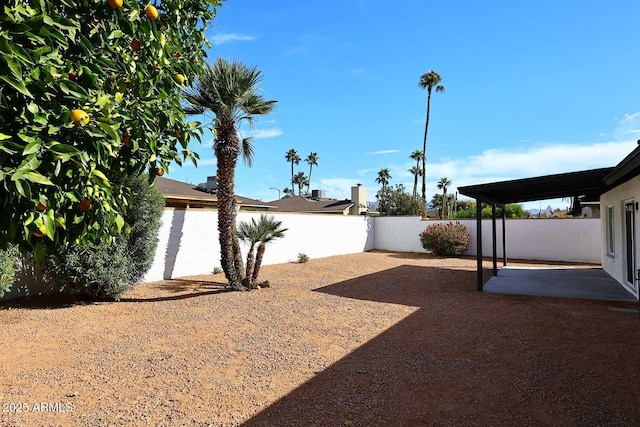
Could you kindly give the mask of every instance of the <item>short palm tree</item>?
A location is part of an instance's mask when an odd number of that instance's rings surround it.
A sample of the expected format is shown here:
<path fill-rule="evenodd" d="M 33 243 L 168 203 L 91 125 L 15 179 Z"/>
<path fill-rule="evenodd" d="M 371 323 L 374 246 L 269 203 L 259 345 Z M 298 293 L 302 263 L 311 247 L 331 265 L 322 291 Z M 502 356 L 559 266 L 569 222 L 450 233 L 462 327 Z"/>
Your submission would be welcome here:
<path fill-rule="evenodd" d="M 294 164 L 298 165 L 301 159 L 296 150 L 292 148 L 285 155 L 285 157 L 286 161 L 291 163 L 291 187 L 292 193 L 294 190 L 294 184 L 293 180 L 294 176 Z"/>
<path fill-rule="evenodd" d="M 312 173 L 312 170 L 313 166 L 318 166 L 317 160 L 318 162 L 319 158 L 319 155 L 315 152 L 310 152 L 310 154 L 303 160 L 309 164 L 309 175 L 308 180 L 309 182 L 307 186 L 307 193 L 309 193 L 310 189 L 310 185 Z"/>
<path fill-rule="evenodd" d="M 423 144 L 422 168 L 423 172 L 422 179 L 422 197 L 423 201 L 426 201 L 426 154 L 427 138 L 430 116 L 430 105 L 432 93 L 435 88 L 436 92 L 445 92 L 445 87 L 439 84 L 442 79 L 440 75 L 433 70 L 430 70 L 420 77 L 419 86 L 427 90 L 428 94 L 427 99 L 427 105 L 425 129 Z"/>
<path fill-rule="evenodd" d="M 299 172 L 293 177 L 292 182 L 293 183 L 297 185 L 299 190 L 298 195 L 301 195 L 302 188 L 305 186 L 308 186 L 309 182 L 309 179 L 305 176 L 304 172 Z"/>
<path fill-rule="evenodd" d="M 284 233 L 289 229 L 285 228 L 281 228 L 282 224 L 282 221 L 278 221 L 272 216 L 267 216 L 262 213 L 258 226 L 261 230 L 260 233 L 259 244 L 256 253 L 255 262 L 255 266 L 251 275 L 251 282 L 254 287 L 256 284 L 263 258 L 266 249 L 266 245 L 274 241 L 275 239 L 284 237 Z M 248 272 L 246 277 L 249 277 Z"/>
<path fill-rule="evenodd" d="M 281 228 L 282 222 L 275 220 L 273 216 L 269 216 L 262 214 L 258 222 L 253 217 L 250 222 L 243 221 L 238 224 L 237 233 L 238 237 L 244 242 L 250 245 L 247 255 L 246 270 L 246 276 L 244 280 L 244 285 L 250 287 L 256 287 L 256 283 L 263 256 L 266 248 L 266 244 L 277 238 L 283 237 L 286 230 Z M 255 249 L 256 245 L 258 245 L 257 256 Z"/>
<path fill-rule="evenodd" d="M 444 219 L 447 206 L 447 191 L 449 186 L 451 185 L 452 181 L 446 177 L 441 177 L 437 184 L 437 188 L 442 190 L 443 191 L 442 200 L 442 209 L 441 218 Z"/>
<path fill-rule="evenodd" d="M 248 154 L 243 149 L 243 145 L 249 144 L 249 140 L 240 140 L 237 127 L 245 120 L 250 126 L 257 116 L 270 113 L 274 108 L 277 101 L 265 99 L 259 92 L 259 85 L 263 78 L 260 71 L 255 67 L 249 67 L 238 61 L 227 62 L 224 58 L 220 58 L 212 65 L 208 63 L 202 75 L 192 88 L 184 91 L 186 101 L 185 112 L 189 114 L 204 114 L 208 112 L 213 114 L 212 123 L 215 137 L 213 146 L 217 161 L 218 226 L 221 251 L 221 264 L 231 288 L 235 290 L 243 290 L 242 279 L 245 273 L 241 265 L 242 260 L 237 236 L 234 232 L 236 228 L 236 204 L 234 192 L 235 167 L 240 153 Z"/>
<path fill-rule="evenodd" d="M 408 170 L 414 177 L 414 183 L 412 196 L 415 201 L 418 197 L 417 191 L 418 181 L 418 177 L 423 175 L 422 174 L 422 169 L 418 166 L 413 166 Z"/>

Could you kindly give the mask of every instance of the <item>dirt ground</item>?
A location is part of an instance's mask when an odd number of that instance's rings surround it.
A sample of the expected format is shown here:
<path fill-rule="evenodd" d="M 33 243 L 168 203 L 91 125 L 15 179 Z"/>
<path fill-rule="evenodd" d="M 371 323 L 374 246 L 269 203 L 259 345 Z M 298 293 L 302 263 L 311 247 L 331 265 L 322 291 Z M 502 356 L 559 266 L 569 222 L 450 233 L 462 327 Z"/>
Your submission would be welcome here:
<path fill-rule="evenodd" d="M 640 426 L 640 316 L 635 312 L 610 311 L 610 307 L 638 308 L 637 304 L 487 294 L 476 292 L 475 259 L 445 259 L 426 254 L 372 252 L 263 267 L 260 278 L 269 280 L 272 288 L 240 293 L 222 291 L 223 275 L 191 277 L 138 286 L 116 303 L 79 304 L 47 299 L 0 305 L 0 425 L 7 426 L 350 426 Z"/>

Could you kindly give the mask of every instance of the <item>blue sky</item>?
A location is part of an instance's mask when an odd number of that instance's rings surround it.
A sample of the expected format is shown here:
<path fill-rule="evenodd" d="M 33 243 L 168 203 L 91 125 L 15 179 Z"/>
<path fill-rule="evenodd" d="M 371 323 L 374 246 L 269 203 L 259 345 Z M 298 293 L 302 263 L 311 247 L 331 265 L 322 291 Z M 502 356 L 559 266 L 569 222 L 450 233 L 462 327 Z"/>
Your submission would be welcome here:
<path fill-rule="evenodd" d="M 409 153 L 422 147 L 427 92 L 418 86 L 419 76 L 432 68 L 440 74 L 447 92 L 433 94 L 427 151 L 427 191 L 429 199 L 437 190 L 435 184 L 443 175 L 454 181 L 450 193 L 458 186 L 612 166 L 633 150 L 640 135 L 640 48 L 638 30 L 640 4 L 637 0 L 507 1 L 353 0 L 303 1 L 226 0 L 207 35 L 214 47 L 208 51 L 211 63 L 219 56 L 257 66 L 264 73 L 263 96 L 279 101 L 275 112 L 256 121 L 253 129 L 243 128 L 242 135 L 255 137 L 256 157 L 251 169 L 240 163 L 236 172 L 236 194 L 266 201 L 278 198 L 277 190 L 290 186 L 291 170 L 284 156 L 293 147 L 303 159 L 312 151 L 319 154 L 319 165 L 313 169 L 310 188 L 324 190 L 328 197 L 350 198 L 350 186 L 360 183 L 367 187 L 369 201 L 375 200 L 377 172 L 383 167 L 391 170 L 391 184 L 404 183 L 410 193 L 413 185 Z M 207 130 L 202 145 L 192 144 L 201 157 L 199 168 L 173 166 L 168 177 L 197 184 L 216 172 L 211 135 Z M 302 161 L 295 169 L 308 174 L 308 165 Z M 555 200 L 552 207 L 563 207 L 567 203 Z M 539 201 L 526 206 L 538 208 Z"/>

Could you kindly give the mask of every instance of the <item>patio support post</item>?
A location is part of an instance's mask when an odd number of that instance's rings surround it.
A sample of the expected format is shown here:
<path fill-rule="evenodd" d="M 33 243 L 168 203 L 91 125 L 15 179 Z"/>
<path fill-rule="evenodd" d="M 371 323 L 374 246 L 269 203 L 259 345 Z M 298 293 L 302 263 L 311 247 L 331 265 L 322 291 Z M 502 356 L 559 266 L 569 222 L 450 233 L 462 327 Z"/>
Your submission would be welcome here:
<path fill-rule="evenodd" d="M 502 213 L 502 239 L 503 261 L 503 267 L 508 265 L 507 264 L 506 245 L 506 211 L 505 206 L 503 206 Z"/>
<path fill-rule="evenodd" d="M 476 228 L 476 234 L 477 268 L 477 290 L 482 292 L 483 288 L 483 280 L 482 257 L 482 212 L 481 203 L 480 199 L 476 199 L 476 217 L 477 221 Z"/>
<path fill-rule="evenodd" d="M 492 203 L 492 256 L 493 272 L 493 276 L 497 276 L 497 243 L 496 220 L 496 205 Z"/>

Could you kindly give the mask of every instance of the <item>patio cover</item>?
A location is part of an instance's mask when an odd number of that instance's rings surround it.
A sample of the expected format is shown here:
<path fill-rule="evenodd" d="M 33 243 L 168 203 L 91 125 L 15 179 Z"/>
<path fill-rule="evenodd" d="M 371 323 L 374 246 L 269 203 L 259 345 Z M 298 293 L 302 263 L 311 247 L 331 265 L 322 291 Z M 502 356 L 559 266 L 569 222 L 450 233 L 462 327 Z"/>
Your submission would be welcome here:
<path fill-rule="evenodd" d="M 614 172 L 619 170 L 620 165 L 612 167 L 536 177 L 460 187 L 457 190 L 462 194 L 476 199 L 477 233 L 477 285 L 479 292 L 483 289 L 482 266 L 482 246 L 481 203 L 492 205 L 493 268 L 493 276 L 497 275 L 496 210 L 497 206 L 502 207 L 507 204 L 567 197 L 578 197 L 584 201 L 599 201 L 599 196 L 608 190 L 615 179 L 611 179 Z M 503 208 L 502 224 L 503 234 L 503 265 L 506 265 L 505 213 Z M 605 177 L 609 178 L 609 182 L 605 182 Z M 637 149 L 631 154 L 636 154 Z"/>

